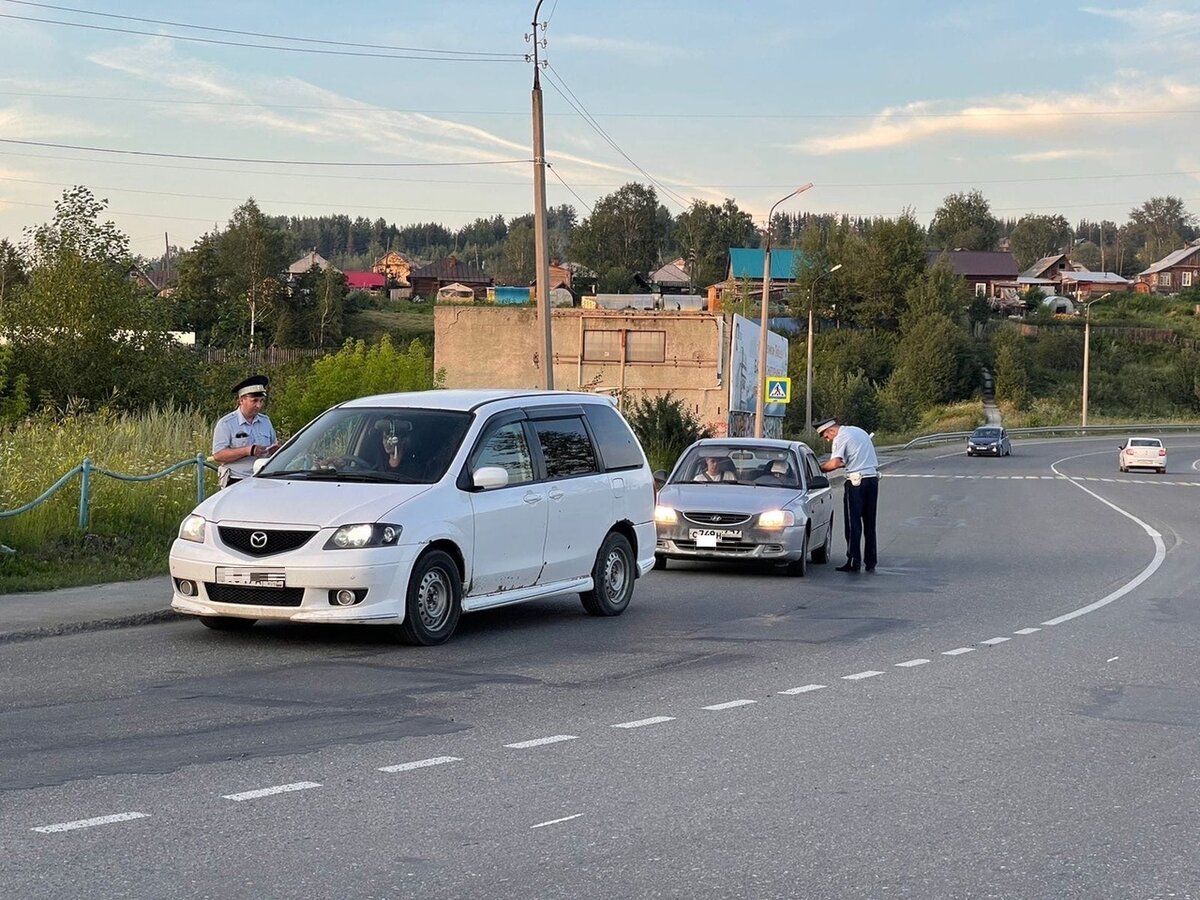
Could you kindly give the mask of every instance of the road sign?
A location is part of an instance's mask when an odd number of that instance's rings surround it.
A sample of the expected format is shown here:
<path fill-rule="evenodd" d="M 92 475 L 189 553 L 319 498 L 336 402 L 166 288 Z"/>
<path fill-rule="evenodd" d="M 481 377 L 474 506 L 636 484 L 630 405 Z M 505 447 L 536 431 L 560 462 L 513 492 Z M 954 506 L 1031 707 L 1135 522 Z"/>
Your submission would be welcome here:
<path fill-rule="evenodd" d="M 788 377 L 770 376 L 766 378 L 766 398 L 769 403 L 790 403 L 791 379 Z"/>

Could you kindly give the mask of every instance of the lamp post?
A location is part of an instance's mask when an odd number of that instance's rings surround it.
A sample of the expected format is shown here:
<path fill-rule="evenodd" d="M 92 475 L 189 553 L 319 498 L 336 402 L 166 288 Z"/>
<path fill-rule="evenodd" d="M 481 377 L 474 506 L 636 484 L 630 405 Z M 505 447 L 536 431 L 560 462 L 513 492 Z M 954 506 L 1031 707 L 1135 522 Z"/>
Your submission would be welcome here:
<path fill-rule="evenodd" d="M 815 292 L 816 286 L 821 278 L 832 274 L 842 268 L 843 264 L 839 263 L 817 275 L 810 287 L 810 301 L 808 315 L 808 322 L 806 356 L 806 404 L 805 411 L 806 433 L 811 432 L 813 425 L 813 360 L 814 326 Z"/>
<path fill-rule="evenodd" d="M 766 221 L 766 236 L 764 248 L 764 270 L 762 294 L 762 305 L 760 321 L 760 340 L 757 372 L 758 380 L 756 395 L 756 406 L 754 432 L 755 438 L 762 438 L 764 430 L 765 402 L 765 389 L 768 337 L 769 305 L 771 274 L 770 256 L 771 240 L 771 219 L 776 208 L 785 201 L 813 187 L 811 182 L 798 188 L 775 202 L 770 208 Z"/>
<path fill-rule="evenodd" d="M 1088 301 L 1085 305 L 1085 325 L 1083 359 L 1082 394 L 1081 409 L 1082 407 L 1081 427 L 1086 427 L 1088 423 L 1089 377 L 1090 343 L 1090 311 L 1091 305 L 1110 296 L 1110 291 L 1093 300 Z"/>

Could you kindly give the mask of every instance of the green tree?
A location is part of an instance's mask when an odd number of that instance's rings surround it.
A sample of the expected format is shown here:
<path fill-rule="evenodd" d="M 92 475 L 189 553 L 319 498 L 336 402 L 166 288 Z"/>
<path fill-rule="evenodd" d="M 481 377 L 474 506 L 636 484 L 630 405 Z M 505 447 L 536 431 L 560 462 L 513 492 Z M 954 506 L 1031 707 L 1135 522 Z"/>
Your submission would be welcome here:
<path fill-rule="evenodd" d="M 130 277 L 131 258 L 127 238 L 111 221 L 99 220 L 108 202 L 97 199 L 85 186 L 67 189 L 55 206 L 54 220 L 29 231 L 22 252 L 29 282 L 6 300 L 0 327 L 12 344 L 16 370 L 28 375 L 30 393 L 60 404 L 72 399 L 98 403 L 116 399 L 117 405 L 130 405 L 172 394 L 173 371 L 167 360 L 170 342 L 166 309 L 151 292 L 140 291 Z"/>
<path fill-rule="evenodd" d="M 592 214 L 575 229 L 571 244 L 573 260 L 600 274 L 600 291 L 610 291 L 627 287 L 635 273 L 647 273 L 655 269 L 668 236 L 669 212 L 660 204 L 653 188 L 636 183 L 629 183 L 595 203 Z"/>
<path fill-rule="evenodd" d="M 911 287 L 918 282 L 925 270 L 926 262 L 925 235 L 910 210 L 895 219 L 879 219 L 871 223 L 866 235 L 852 241 L 846 264 L 846 271 L 839 274 L 840 280 L 850 283 L 853 293 L 848 317 L 865 327 L 889 326 L 894 328 L 905 309 L 905 298 Z"/>
<path fill-rule="evenodd" d="M 936 249 L 946 250 L 961 249 L 981 251 L 990 251 L 996 248 L 1002 233 L 1001 223 L 991 214 L 989 203 L 979 191 L 949 194 L 935 213 L 930 229 L 930 241 Z"/>
<path fill-rule="evenodd" d="M 1129 238 L 1140 248 L 1138 257 L 1143 267 L 1147 267 L 1171 252 L 1184 246 L 1184 236 L 1196 218 L 1186 210 L 1182 199 L 1172 196 L 1151 198 L 1130 212 Z"/>
<path fill-rule="evenodd" d="M 964 312 L 969 309 L 973 295 L 963 278 L 956 273 L 950 263 L 943 257 L 910 287 L 906 295 L 906 318 L 916 318 L 935 315 L 942 315 L 954 321 L 960 320 Z"/>
<path fill-rule="evenodd" d="M 292 278 L 290 282 L 280 293 L 276 305 L 274 344 L 283 347 L 319 347 L 341 344 L 343 307 L 347 291 L 345 277 L 331 266 L 322 269 L 314 265 L 307 272 Z"/>
<path fill-rule="evenodd" d="M 759 245 L 759 235 L 750 214 L 741 210 L 733 199 L 726 198 L 720 206 L 701 200 L 693 200 L 692 206 L 676 218 L 674 239 L 683 257 L 693 284 L 700 289 L 724 279 L 727 270 L 728 250 L 732 247 L 755 247 Z"/>
<path fill-rule="evenodd" d="M 1063 215 L 1027 215 L 1020 219 L 1010 235 L 1011 249 L 1019 269 L 1024 270 L 1028 268 L 1041 258 L 1066 251 L 1072 239 L 1072 229 Z"/>
<path fill-rule="evenodd" d="M 643 447 L 653 470 L 664 469 L 669 470 L 684 450 L 692 443 L 711 434 L 694 412 L 669 392 L 663 395 L 635 398 L 624 404 L 624 414 Z"/>
<path fill-rule="evenodd" d="M 6 299 L 12 296 L 21 287 L 27 283 L 27 274 L 18 249 L 7 240 L 0 240 L 0 317 L 2 317 Z"/>
<path fill-rule="evenodd" d="M 511 285 L 528 285 L 535 281 L 536 256 L 535 235 L 533 224 L 523 220 L 513 222 L 504 243 L 498 276 L 500 282 Z"/>
<path fill-rule="evenodd" d="M 903 323 L 901 338 L 897 348 L 896 368 L 886 388 L 895 408 L 919 412 L 969 395 L 973 388 L 974 367 L 967 336 L 951 318 L 941 313 L 918 315 L 910 313 Z M 893 421 L 891 427 L 905 424 Z"/>

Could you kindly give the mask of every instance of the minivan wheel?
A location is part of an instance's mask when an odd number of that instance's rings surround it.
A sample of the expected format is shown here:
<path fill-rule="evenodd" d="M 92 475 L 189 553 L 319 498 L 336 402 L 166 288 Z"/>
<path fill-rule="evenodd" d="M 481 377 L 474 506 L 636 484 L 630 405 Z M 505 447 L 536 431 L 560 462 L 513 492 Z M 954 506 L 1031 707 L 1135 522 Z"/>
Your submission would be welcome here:
<path fill-rule="evenodd" d="M 246 618 L 215 616 L 200 616 L 199 620 L 205 626 L 214 630 L 229 632 L 240 632 L 249 630 L 258 620 L 251 618 Z"/>
<path fill-rule="evenodd" d="M 613 616 L 621 614 L 628 605 L 632 596 L 636 571 L 636 565 L 631 545 L 625 536 L 617 532 L 610 532 L 601 545 L 592 570 L 593 589 L 579 593 L 585 612 L 594 616 Z"/>
<path fill-rule="evenodd" d="M 826 531 L 825 539 L 821 547 L 813 550 L 811 556 L 811 562 L 815 564 L 827 564 L 831 556 L 833 527 L 833 517 L 831 516 Z"/>
<path fill-rule="evenodd" d="M 443 643 L 453 635 L 461 614 L 462 585 L 456 562 L 445 551 L 431 550 L 419 559 L 413 570 L 406 594 L 405 617 L 400 627 L 400 638 L 404 643 L 421 646 L 430 646 Z"/>

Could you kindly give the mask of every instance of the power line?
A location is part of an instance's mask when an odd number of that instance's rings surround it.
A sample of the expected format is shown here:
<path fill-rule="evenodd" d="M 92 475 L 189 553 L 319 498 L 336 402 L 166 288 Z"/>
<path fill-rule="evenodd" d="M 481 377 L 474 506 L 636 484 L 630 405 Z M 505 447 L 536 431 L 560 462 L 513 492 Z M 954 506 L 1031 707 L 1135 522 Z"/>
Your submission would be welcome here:
<path fill-rule="evenodd" d="M 11 4 L 113 19 L 218 33 L 332 46 L 355 47 L 362 46 L 361 42 L 348 42 L 216 27 L 95 11 L 66 6 L 22 0 L 3 0 Z M 475 56 L 524 58 L 522 53 L 498 53 L 372 44 L 379 49 L 407 52 L 443 54 L 449 56 Z"/>
<path fill-rule="evenodd" d="M 552 164 L 548 163 L 545 165 L 550 171 L 559 181 L 576 199 L 583 207 L 587 209 L 590 215 L 594 212 L 593 208 L 580 197 L 578 193 L 560 176 Z"/>
<path fill-rule="evenodd" d="M 554 68 L 547 63 L 547 80 L 565 101 L 577 111 L 580 115 L 606 142 L 638 171 L 683 209 L 687 209 L 690 204 L 675 192 L 657 180 L 631 158 L 591 116 Z M 562 82 L 560 87 L 555 81 Z M 553 79 L 549 73 L 554 72 Z"/>
<path fill-rule="evenodd" d="M 436 51 L 424 54 L 383 53 L 363 51 L 329 50 L 306 47 L 295 47 L 172 34 L 92 24 L 70 22 L 59 20 L 0 13 L 0 18 L 112 33 L 168 38 L 172 40 L 213 45 L 270 50 L 285 52 L 331 56 L 388 59 L 402 59 L 432 61 L 481 62 L 499 62 L 514 63 L 522 61 L 509 55 L 469 57 L 437 55 Z"/>
<path fill-rule="evenodd" d="M 107 209 L 104 214 L 160 219 L 209 223 L 213 221 L 210 217 L 190 217 L 151 213 L 138 213 Z M 51 209 L 55 208 L 54 204 L 39 203 L 9 199 L 10 198 L 0 198 L 0 204 L 18 205 L 28 207 Z"/>
<path fill-rule="evenodd" d="M 0 138 L 0 143 L 48 148 L 144 157 L 277 165 L 300 166 L 343 167 L 419 168 L 428 167 L 459 167 L 505 165 L 531 163 L 531 159 L 519 159 L 459 162 L 404 162 L 309 161 L 218 156 L 130 150 Z"/>

